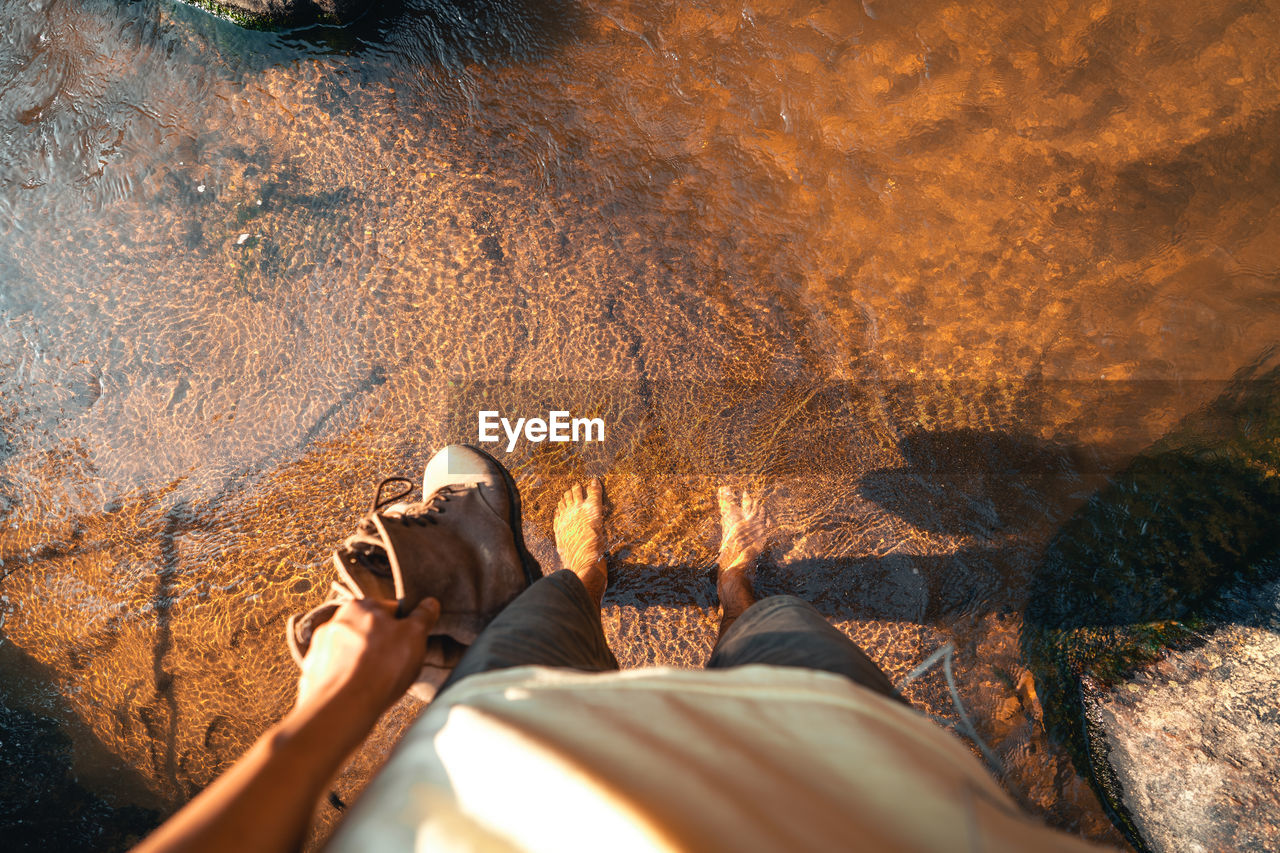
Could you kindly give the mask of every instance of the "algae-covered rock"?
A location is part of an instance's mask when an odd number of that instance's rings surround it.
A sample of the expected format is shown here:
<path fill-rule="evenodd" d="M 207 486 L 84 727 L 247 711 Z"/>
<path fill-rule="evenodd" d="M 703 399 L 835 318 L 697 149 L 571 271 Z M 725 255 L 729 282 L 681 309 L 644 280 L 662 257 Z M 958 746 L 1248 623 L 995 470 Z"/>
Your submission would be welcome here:
<path fill-rule="evenodd" d="M 1277 564 L 1267 559 L 1280 545 L 1280 369 L 1274 367 L 1234 381 L 1213 403 L 1147 450 L 1072 517 L 1050 544 L 1032 587 L 1024 642 L 1039 679 L 1049 732 L 1068 746 L 1112 812 L 1112 817 L 1140 850 L 1151 844 L 1139 829 L 1151 822 L 1133 812 L 1134 804 L 1107 758 L 1106 739 L 1097 712 L 1088 715 L 1083 690 L 1106 691 L 1173 652 L 1203 645 L 1223 619 L 1219 599 L 1227 588 L 1263 584 L 1277 573 Z M 1220 712 L 1218 706 L 1208 702 L 1201 707 L 1206 719 Z M 1148 760 L 1162 763 L 1168 757 L 1152 755 Z"/>
<path fill-rule="evenodd" d="M 538 55 L 572 30 L 578 17 L 572 6 L 564 0 L 416 0 L 410 4 L 400 0 L 175 0 L 180 4 L 199 8 L 251 30 L 275 30 L 295 27 L 294 34 L 339 49 L 354 49 L 362 37 L 377 41 L 384 26 L 397 21 L 405 29 L 412 32 L 417 43 L 415 50 L 422 60 L 431 62 L 492 61 Z"/>
<path fill-rule="evenodd" d="M 315 23 L 347 24 L 359 19 L 390 0 L 184 0 L 191 5 L 198 7 L 250 29 L 265 29 L 292 24 Z"/>
<path fill-rule="evenodd" d="M 1233 591 L 1214 616 L 1222 623 L 1205 634 L 1199 647 L 1172 652 L 1108 688 L 1086 683 L 1083 700 L 1090 726 L 1092 751 L 1110 772 L 1116 794 L 1148 848 L 1163 853 L 1198 850 L 1266 851 L 1280 849 L 1280 737 L 1280 581 L 1262 585 L 1250 584 Z"/>

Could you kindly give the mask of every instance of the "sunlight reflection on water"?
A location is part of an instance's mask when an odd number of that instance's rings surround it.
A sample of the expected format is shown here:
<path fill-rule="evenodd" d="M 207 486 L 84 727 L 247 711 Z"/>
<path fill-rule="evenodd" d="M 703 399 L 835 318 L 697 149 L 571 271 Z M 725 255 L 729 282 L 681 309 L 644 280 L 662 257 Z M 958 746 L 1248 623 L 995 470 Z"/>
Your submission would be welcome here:
<path fill-rule="evenodd" d="M 280 636 L 284 617 L 320 595 L 317 565 L 367 501 L 362 484 L 421 465 L 433 447 L 468 434 L 467 383 L 554 380 L 574 396 L 590 379 L 658 425 L 611 446 L 607 467 L 624 554 L 607 620 L 621 659 L 697 664 L 713 636 L 706 569 L 715 544 L 712 486 L 722 478 L 764 486 L 778 510 L 775 586 L 810 595 L 899 677 L 948 640 L 957 642 L 957 670 L 1010 764 L 1008 785 L 1053 822 L 1102 839 L 1112 831 L 1063 757 L 1044 744 L 1024 695 L 990 673 L 1027 671 L 1016 641 L 1025 584 L 1050 537 L 1103 477 L 1199 407 L 1276 342 L 1280 116 L 1274 7 L 1110 2 L 1024 6 L 815 2 L 495 4 L 483 7 L 500 28 L 453 29 L 447 7 L 421 3 L 363 32 L 249 33 L 169 2 L 0 3 L 0 505 L 7 641 L 47 669 L 70 719 L 139 774 L 137 801 L 172 806 L 203 784 L 288 702 L 292 672 Z M 508 458 L 527 495 L 532 539 L 546 539 L 553 499 L 588 463 L 541 447 Z M 372 758 L 343 776 L 352 788 Z M 917 702 L 941 695 L 921 680 Z"/>

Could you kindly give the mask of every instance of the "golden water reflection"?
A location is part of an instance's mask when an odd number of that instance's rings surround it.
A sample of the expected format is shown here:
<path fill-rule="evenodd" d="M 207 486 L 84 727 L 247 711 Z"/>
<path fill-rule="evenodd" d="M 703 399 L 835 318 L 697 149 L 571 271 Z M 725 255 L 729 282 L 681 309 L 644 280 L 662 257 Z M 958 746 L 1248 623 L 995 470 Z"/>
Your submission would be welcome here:
<path fill-rule="evenodd" d="M 1276 4 L 871 2 L 581 2 L 541 14 L 512 3 L 506 47 L 441 29 L 440 16 L 418 7 L 336 52 L 307 34 L 247 34 L 165 2 L 0 2 L 0 365 L 0 506 L 5 642 L 45 668 L 56 689 L 40 706 L 140 776 L 124 793 L 106 762 L 80 769 L 90 788 L 168 809 L 205 783 L 288 704 L 293 673 L 281 637 L 284 617 L 320 596 L 322 558 L 368 500 L 363 484 L 420 466 L 433 447 L 468 435 L 459 389 L 480 381 L 601 382 L 644 410 L 649 428 L 611 443 L 607 473 L 621 550 L 606 626 L 626 663 L 698 664 L 714 635 L 707 567 L 715 549 L 713 486 L 722 479 L 763 487 L 779 516 L 772 585 L 812 596 L 898 677 L 950 640 L 966 698 L 1018 798 L 1056 824 L 1098 839 L 1117 837 L 1065 755 L 1046 740 L 1018 642 L 1019 593 L 1050 536 L 1094 486 L 1276 344 L 1280 110 Z M 543 446 L 507 457 L 528 497 L 530 534 L 546 563 L 553 496 L 592 466 Z M 927 709 L 954 718 L 935 675 L 911 688 Z M 347 797 L 388 739 L 381 737 L 338 783 Z"/>

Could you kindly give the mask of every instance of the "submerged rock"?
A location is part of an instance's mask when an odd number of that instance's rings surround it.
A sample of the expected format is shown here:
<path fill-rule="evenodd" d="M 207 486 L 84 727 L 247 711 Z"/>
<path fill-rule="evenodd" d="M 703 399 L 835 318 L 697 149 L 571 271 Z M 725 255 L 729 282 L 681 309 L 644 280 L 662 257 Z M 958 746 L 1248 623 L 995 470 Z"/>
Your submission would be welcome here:
<path fill-rule="evenodd" d="M 1114 783 L 1113 795 L 1131 816 L 1134 826 L 1152 851 L 1280 850 L 1280 710 L 1280 581 L 1265 585 L 1241 588 L 1228 597 L 1221 610 L 1222 622 L 1198 648 L 1173 653 L 1107 688 L 1086 683 L 1084 702 L 1095 756 L 1107 765 Z"/>
<path fill-rule="evenodd" d="M 1274 849 L 1275 832 L 1258 824 L 1259 797 L 1274 789 L 1276 767 L 1248 758 L 1249 749 L 1280 742 L 1279 661 L 1276 637 L 1254 615 L 1280 579 L 1280 526 L 1280 367 L 1235 382 L 1213 403 L 1141 455 L 1069 520 L 1051 543 L 1032 589 L 1023 641 L 1041 689 L 1047 727 L 1057 741 L 1067 746 L 1130 841 L 1143 850 L 1248 849 L 1255 835 L 1265 839 L 1261 849 Z"/>
<path fill-rule="evenodd" d="M 245 27 L 256 29 L 267 28 L 294 23 L 316 23 L 347 24 L 359 19 L 375 8 L 384 5 L 391 5 L 385 0 L 185 0 L 191 4 Z"/>
<path fill-rule="evenodd" d="M 43 680 L 39 667 L 26 655 L 7 644 L 0 644 L 0 731 L 0 834 L 6 851 L 90 851 L 108 853 L 130 849 L 159 824 L 164 815 L 153 809 L 105 798 L 84 785 L 83 776 L 95 776 L 118 780 L 121 791 L 129 789 L 135 781 L 132 771 L 113 762 L 88 731 L 69 719 L 65 708 L 40 706 L 62 705 L 45 693 L 34 693 L 39 699 L 31 708 L 14 694 L 33 692 L 25 689 L 28 678 Z"/>

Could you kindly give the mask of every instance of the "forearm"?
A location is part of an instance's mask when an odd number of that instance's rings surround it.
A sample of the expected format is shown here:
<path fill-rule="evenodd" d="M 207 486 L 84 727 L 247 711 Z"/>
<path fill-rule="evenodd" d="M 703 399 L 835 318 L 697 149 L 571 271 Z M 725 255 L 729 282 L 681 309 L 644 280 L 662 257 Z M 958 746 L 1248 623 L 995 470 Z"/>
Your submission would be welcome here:
<path fill-rule="evenodd" d="M 303 844 L 317 801 L 346 758 L 361 743 L 382 713 L 405 691 L 421 668 L 428 633 L 439 617 L 439 602 L 427 597 L 406 618 L 396 618 L 397 602 L 362 599 L 345 602 L 328 622 L 317 629 L 299 681 L 298 700 L 293 710 L 259 739 L 239 761 L 135 849 L 143 853 L 280 853 L 297 850 Z"/>
<path fill-rule="evenodd" d="M 234 851 L 238 853 L 279 853 L 301 848 L 317 802 L 344 761 L 372 728 L 378 714 L 358 700 L 339 695 L 292 711 L 271 729 L 233 766 L 137 848 L 144 853 L 167 851 Z"/>

